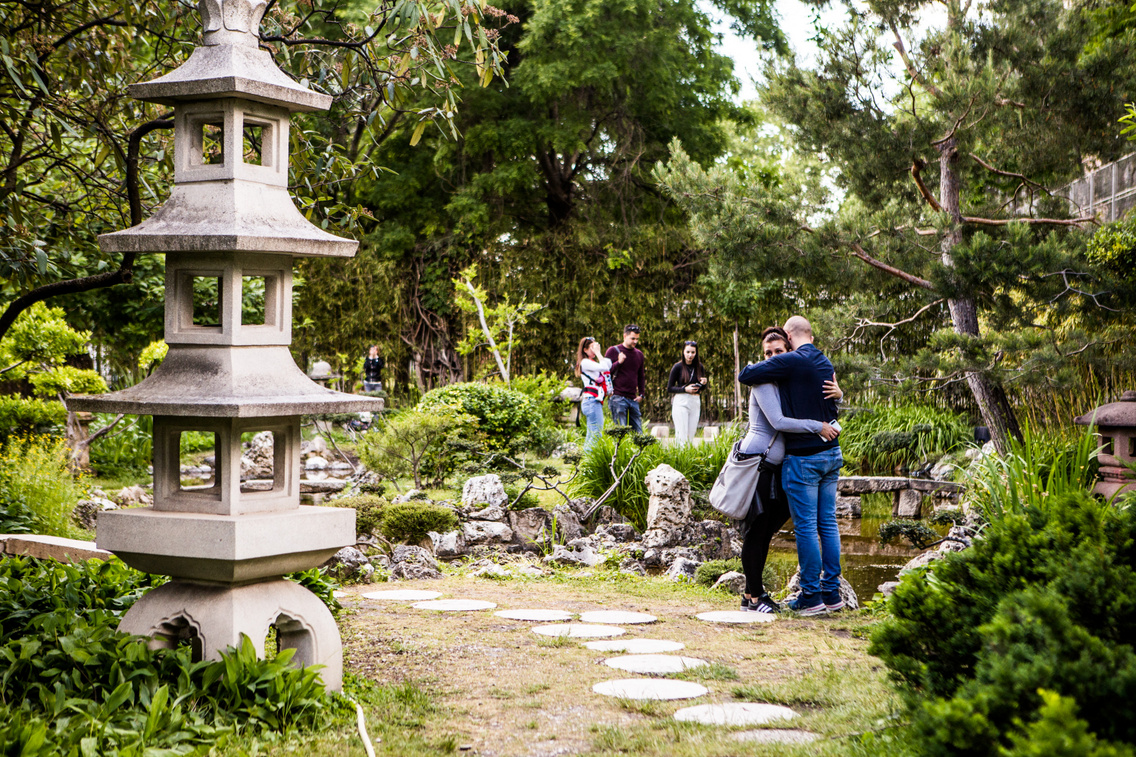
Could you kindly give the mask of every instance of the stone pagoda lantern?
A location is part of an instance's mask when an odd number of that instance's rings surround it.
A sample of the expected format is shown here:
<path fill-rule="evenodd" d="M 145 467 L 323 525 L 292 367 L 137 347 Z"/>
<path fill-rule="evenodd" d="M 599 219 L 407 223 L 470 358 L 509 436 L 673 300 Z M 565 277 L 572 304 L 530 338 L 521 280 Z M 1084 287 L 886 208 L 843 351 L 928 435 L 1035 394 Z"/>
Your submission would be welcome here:
<path fill-rule="evenodd" d="M 268 52 L 259 48 L 258 30 L 266 0 L 200 0 L 205 41 L 182 66 L 164 77 L 130 87 L 132 97 L 174 108 L 175 181 L 169 199 L 151 218 L 132 228 L 99 237 L 100 248 L 107 253 L 153 253 L 166 255 L 165 340 L 170 350 L 160 367 L 139 385 L 114 393 L 70 398 L 69 410 L 153 415 L 154 506 L 101 513 L 97 527 L 97 543 L 137 569 L 174 578 L 138 601 L 123 618 L 119 630 L 152 637 L 155 647 L 191 643 L 196 659 L 219 659 L 219 652 L 248 636 L 261 654 L 270 628 L 276 629 L 278 649 L 296 648 L 296 663 L 323 665 L 323 682 L 334 691 L 342 682 L 341 640 L 332 615 L 315 595 L 282 575 L 317 566 L 355 539 L 354 510 L 300 506 L 300 415 L 376 410 L 375 400 L 332 391 L 311 381 L 290 357 L 293 257 L 306 256 L 352 257 L 358 243 L 323 232 L 300 215 L 288 192 L 289 119 L 292 112 L 327 110 L 332 97 L 299 86 L 276 67 Z M 269 430 L 274 440 L 273 486 L 267 491 L 243 492 L 240 484 L 241 436 Z M 181 487 L 180 436 L 189 430 L 214 434 L 216 480 L 208 487 Z M 264 322 L 246 322 L 242 316 L 242 294 L 251 283 L 264 292 Z M 194 282 L 204 279 L 217 284 L 217 312 L 203 314 L 194 308 Z"/>
<path fill-rule="evenodd" d="M 1125 391 L 1117 402 L 1104 405 L 1091 412 L 1074 419 L 1075 423 L 1082 425 L 1095 425 L 1098 430 L 1101 450 L 1098 456 L 1100 479 L 1092 491 L 1110 499 L 1120 491 L 1136 492 L 1136 477 L 1128 466 L 1136 465 L 1136 391 Z"/>

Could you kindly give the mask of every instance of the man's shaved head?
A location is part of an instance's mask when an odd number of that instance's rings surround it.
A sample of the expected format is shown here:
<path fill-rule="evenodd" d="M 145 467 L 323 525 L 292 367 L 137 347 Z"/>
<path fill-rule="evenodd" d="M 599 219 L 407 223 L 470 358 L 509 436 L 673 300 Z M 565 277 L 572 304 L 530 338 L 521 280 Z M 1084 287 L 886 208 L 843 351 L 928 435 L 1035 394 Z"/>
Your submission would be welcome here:
<path fill-rule="evenodd" d="M 813 341 L 813 333 L 811 325 L 807 319 L 802 316 L 794 315 L 786 321 L 783 328 L 789 335 L 795 341 L 801 340 L 809 342 Z"/>

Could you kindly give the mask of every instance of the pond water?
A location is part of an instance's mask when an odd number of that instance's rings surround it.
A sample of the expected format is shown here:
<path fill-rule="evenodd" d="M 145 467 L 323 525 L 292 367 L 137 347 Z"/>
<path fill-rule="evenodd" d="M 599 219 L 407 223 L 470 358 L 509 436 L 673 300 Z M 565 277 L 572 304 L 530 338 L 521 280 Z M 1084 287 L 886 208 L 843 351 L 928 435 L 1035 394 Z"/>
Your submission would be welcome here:
<path fill-rule="evenodd" d="M 891 494 L 870 494 L 862 496 L 862 518 L 837 520 L 841 535 L 841 559 L 842 573 L 853 587 L 861 603 L 870 600 L 881 583 L 895 580 L 900 569 L 921 551 L 902 545 L 882 545 L 879 540 L 879 527 L 891 519 L 892 499 Z M 769 561 L 783 585 L 796 570 L 796 549 L 791 520 L 773 540 Z M 931 526 L 944 534 L 946 528 Z"/>

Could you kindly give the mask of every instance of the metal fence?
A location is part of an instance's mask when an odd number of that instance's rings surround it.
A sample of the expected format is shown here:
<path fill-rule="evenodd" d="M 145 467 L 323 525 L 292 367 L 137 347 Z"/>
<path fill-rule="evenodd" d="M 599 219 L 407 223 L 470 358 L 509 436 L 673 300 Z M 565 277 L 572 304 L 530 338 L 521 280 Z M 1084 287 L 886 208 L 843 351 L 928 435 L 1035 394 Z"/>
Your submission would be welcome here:
<path fill-rule="evenodd" d="M 1092 171 L 1055 193 L 1069 198 L 1072 213 L 1076 215 L 1093 215 L 1104 223 L 1113 222 L 1121 218 L 1136 205 L 1136 152 Z"/>

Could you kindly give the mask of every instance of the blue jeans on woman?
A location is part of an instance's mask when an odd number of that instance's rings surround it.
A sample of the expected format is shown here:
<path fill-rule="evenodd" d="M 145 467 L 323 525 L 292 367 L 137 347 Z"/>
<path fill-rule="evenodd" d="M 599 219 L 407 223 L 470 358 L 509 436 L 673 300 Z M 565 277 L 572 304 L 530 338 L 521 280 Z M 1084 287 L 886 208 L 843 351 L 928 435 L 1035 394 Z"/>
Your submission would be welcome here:
<path fill-rule="evenodd" d="M 840 448 L 836 447 L 810 456 L 786 455 L 782 468 L 782 487 L 788 499 L 793 521 L 800 567 L 800 582 L 802 594 L 809 595 L 839 591 L 841 570 L 840 561 L 840 540 L 835 513 L 838 477 L 843 461 Z"/>
<path fill-rule="evenodd" d="M 586 420 L 586 437 L 584 445 L 584 452 L 588 451 L 598 439 L 603 428 L 603 403 L 590 395 L 584 394 L 581 400 L 581 405 L 580 409 Z"/>

